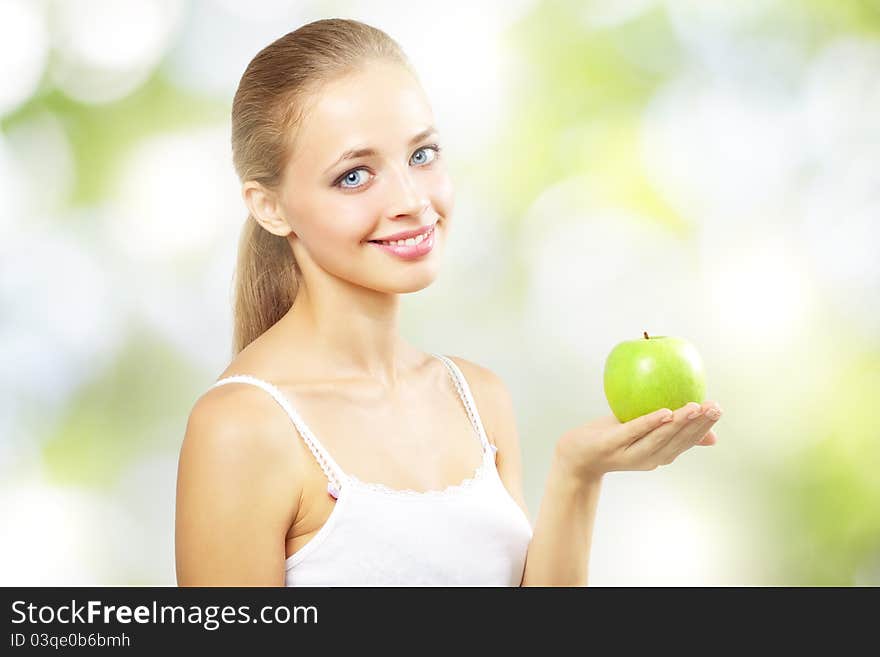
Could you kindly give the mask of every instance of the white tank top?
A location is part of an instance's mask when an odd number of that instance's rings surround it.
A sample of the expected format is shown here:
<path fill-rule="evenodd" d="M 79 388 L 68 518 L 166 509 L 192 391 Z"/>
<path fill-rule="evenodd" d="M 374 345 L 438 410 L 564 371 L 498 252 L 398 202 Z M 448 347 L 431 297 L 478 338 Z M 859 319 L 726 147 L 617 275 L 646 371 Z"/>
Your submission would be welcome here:
<path fill-rule="evenodd" d="M 328 494 L 337 500 L 329 518 L 309 542 L 285 560 L 286 586 L 519 586 L 522 579 L 527 551 L 533 532 L 529 519 L 507 491 L 495 466 L 495 447 L 489 443 L 466 380 L 455 362 L 441 354 L 431 353 L 446 365 L 482 446 L 482 461 L 470 478 L 441 490 L 418 491 L 394 489 L 381 484 L 365 482 L 343 472 L 278 388 L 251 375 L 233 375 L 217 381 L 212 387 L 228 383 L 249 383 L 264 389 L 283 408 L 328 478 Z"/>

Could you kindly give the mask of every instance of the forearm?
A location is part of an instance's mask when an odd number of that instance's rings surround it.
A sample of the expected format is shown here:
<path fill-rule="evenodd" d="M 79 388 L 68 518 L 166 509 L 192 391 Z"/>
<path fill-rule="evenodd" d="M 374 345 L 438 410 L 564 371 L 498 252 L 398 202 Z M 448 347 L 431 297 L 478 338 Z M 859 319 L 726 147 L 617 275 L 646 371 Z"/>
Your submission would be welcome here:
<path fill-rule="evenodd" d="M 587 586 L 589 560 L 594 523 L 601 487 L 601 475 L 584 478 L 573 474 L 556 450 L 554 455 L 527 556 L 522 586 Z"/>

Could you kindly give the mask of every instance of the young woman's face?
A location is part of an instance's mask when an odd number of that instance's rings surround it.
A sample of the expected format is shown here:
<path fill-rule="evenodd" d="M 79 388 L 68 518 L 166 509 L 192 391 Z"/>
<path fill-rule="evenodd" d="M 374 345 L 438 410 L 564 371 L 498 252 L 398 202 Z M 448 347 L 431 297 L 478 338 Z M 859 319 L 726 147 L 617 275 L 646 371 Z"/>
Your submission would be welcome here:
<path fill-rule="evenodd" d="M 280 203 L 294 232 L 289 236 L 295 256 L 306 277 L 319 269 L 363 287 L 385 292 L 411 292 L 424 288 L 436 279 L 454 202 L 454 192 L 444 158 L 434 147 L 441 146 L 440 136 L 433 128 L 435 119 L 421 86 L 403 66 L 377 61 L 358 73 L 324 86 L 306 110 L 280 190 Z M 430 236 L 415 247 L 388 249 L 371 242 L 406 231 L 427 229 L 433 226 Z M 367 149 L 375 151 L 339 161 L 345 152 Z"/>

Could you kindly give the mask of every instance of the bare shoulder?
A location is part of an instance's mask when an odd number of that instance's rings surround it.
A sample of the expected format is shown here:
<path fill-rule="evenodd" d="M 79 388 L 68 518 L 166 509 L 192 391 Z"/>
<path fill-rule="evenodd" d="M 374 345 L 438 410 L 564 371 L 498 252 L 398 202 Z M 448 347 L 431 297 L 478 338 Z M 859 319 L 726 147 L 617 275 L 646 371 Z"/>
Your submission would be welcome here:
<path fill-rule="evenodd" d="M 294 455 L 294 429 L 283 410 L 267 392 L 250 384 L 240 383 L 230 383 L 210 389 L 197 399 L 190 413 L 183 444 L 192 443 L 194 447 L 208 448 L 258 463 L 262 460 L 272 462 L 279 458 L 282 464 L 287 464 Z"/>
<path fill-rule="evenodd" d="M 197 399 L 190 413 L 180 451 L 178 469 L 175 529 L 178 581 L 180 585 L 278 585 L 283 574 L 284 538 L 296 515 L 301 490 L 300 463 L 291 430 L 281 431 L 282 410 L 266 392 L 249 384 L 231 383 L 210 389 Z"/>
<path fill-rule="evenodd" d="M 266 486 L 275 485 L 280 499 L 298 499 L 300 493 L 302 462 L 295 428 L 278 403 L 264 390 L 247 383 L 228 383 L 208 390 L 196 401 L 189 416 L 181 450 L 181 459 L 204 461 L 216 468 L 235 472 L 220 472 L 232 481 L 238 479 L 245 481 L 258 477 Z"/>

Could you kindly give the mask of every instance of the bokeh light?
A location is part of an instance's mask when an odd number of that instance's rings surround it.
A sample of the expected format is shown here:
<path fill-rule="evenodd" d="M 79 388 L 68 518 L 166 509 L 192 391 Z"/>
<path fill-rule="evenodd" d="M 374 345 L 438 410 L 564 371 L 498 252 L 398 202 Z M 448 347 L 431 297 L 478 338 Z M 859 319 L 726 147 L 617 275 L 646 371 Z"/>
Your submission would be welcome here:
<path fill-rule="evenodd" d="M 23 102 L 36 92 L 49 55 L 49 37 L 46 22 L 44 3 L 25 0 L 8 0 L 0 4 L 0 79 L 3 83 L 0 87 L 0 116 L 14 110 Z"/>
<path fill-rule="evenodd" d="M 124 97 L 143 84 L 163 55 L 181 20 L 184 4 L 183 0 L 135 0 L 120 3 L 109 0 L 72 0 L 53 4 L 53 28 L 54 46 L 60 55 L 52 71 L 54 83 L 70 97 L 84 103 L 107 103 Z"/>
<path fill-rule="evenodd" d="M 239 232 L 246 215 L 229 145 L 231 100 L 247 63 L 262 47 L 306 22 L 331 16 L 358 18 L 388 32 L 410 56 L 433 106 L 457 195 L 441 276 L 431 287 L 403 298 L 401 331 L 416 347 L 471 359 L 500 374 L 513 396 L 523 454 L 525 497 L 534 518 L 539 510 L 555 442 L 563 431 L 610 412 L 602 388 L 603 361 L 616 343 L 647 333 L 685 337 L 699 348 L 707 370 L 707 396 L 725 408 L 715 447 L 695 448 L 656 472 L 610 473 L 603 484 L 590 571 L 597 585 L 879 584 L 880 580 L 880 436 L 872 415 L 880 383 L 880 121 L 880 17 L 854 2 L 647 0 L 457 2 L 425 19 L 421 8 L 402 0 L 292 3 L 275 0 L 241 3 L 230 0 L 8 1 L 0 3 L 0 442 L 0 522 L 12 531 L 0 545 L 0 584 L 174 584 L 174 489 L 178 451 L 192 404 L 228 365 L 232 332 L 231 285 Z"/>

